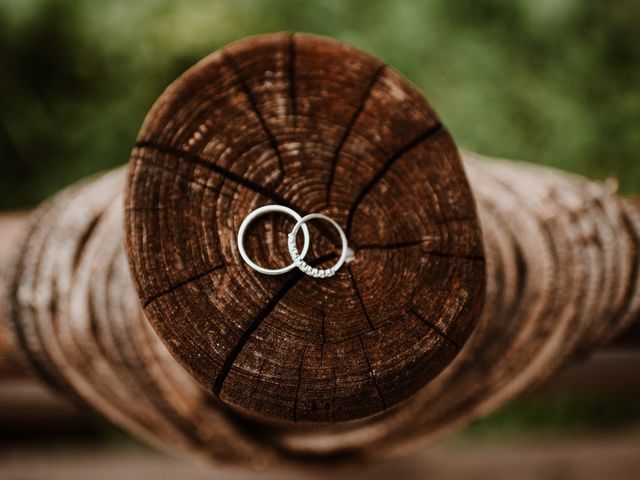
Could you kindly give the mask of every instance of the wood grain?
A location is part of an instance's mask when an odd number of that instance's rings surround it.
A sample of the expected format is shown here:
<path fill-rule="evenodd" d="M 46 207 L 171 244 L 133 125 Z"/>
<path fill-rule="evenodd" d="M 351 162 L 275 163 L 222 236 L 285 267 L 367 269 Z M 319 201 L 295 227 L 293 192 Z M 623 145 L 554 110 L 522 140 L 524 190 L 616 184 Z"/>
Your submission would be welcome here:
<path fill-rule="evenodd" d="M 570 362 L 596 351 L 640 319 L 640 205 L 616 194 L 613 182 L 600 183 L 551 169 L 461 152 L 464 168 L 449 136 L 418 93 L 388 67 L 346 46 L 314 37 L 282 35 L 254 38 L 206 58 L 165 92 L 147 119 L 127 173 L 124 168 L 90 178 L 59 193 L 28 216 L 28 226 L 12 255 L 0 251 L 0 340 L 11 358 L 22 357 L 36 374 L 71 398 L 161 449 L 206 461 L 263 469 L 271 465 L 302 467 L 382 459 L 438 440 L 543 382 Z M 247 269 L 237 254 L 234 235 L 245 213 L 265 203 L 283 203 L 304 212 L 321 210 L 340 220 L 356 250 L 356 258 L 333 279 L 321 283 L 294 272 L 281 278 L 265 278 Z M 291 224 L 276 216 L 256 225 L 247 239 L 253 258 L 273 267 L 287 259 L 285 234 Z M 313 257 L 318 263 L 335 260 L 335 237 L 313 225 Z M 268 60 L 273 69 L 257 68 Z M 133 273 L 128 270 L 125 241 Z"/>
<path fill-rule="evenodd" d="M 422 95 L 396 72 L 370 56 L 333 40 L 305 35 L 274 34 L 241 41 L 211 55 L 179 78 L 160 98 L 147 117 L 132 155 L 126 194 L 126 245 L 135 284 L 150 322 L 176 358 L 206 388 L 226 404 L 265 417 L 294 422 L 334 423 L 376 415 L 409 398 L 439 373 L 456 355 L 473 329 L 484 294 L 484 259 L 475 205 L 454 142 Z M 296 272 L 274 278 L 255 273 L 240 259 L 235 240 L 240 223 L 257 206 L 275 203 L 287 205 L 301 213 L 318 212 L 330 215 L 344 227 L 356 259 L 331 279 L 317 280 Z M 257 225 L 248 241 L 248 249 L 262 265 L 287 265 L 286 236 L 292 225 L 274 216 Z M 311 259 L 335 258 L 336 240 L 324 229 L 314 231 Z"/>

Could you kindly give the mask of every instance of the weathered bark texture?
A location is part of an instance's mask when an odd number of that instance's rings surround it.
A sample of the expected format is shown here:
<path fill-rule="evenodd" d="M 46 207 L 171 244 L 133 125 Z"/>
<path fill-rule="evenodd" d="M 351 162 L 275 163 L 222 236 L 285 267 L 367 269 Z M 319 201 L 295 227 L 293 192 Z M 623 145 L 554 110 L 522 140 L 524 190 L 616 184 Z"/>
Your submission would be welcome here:
<path fill-rule="evenodd" d="M 377 458 L 404 450 L 413 443 L 430 442 L 478 417 L 495 410 L 515 396 L 545 380 L 575 355 L 583 355 L 603 344 L 637 317 L 640 305 L 638 259 L 640 220 L 639 211 L 605 186 L 562 173 L 525 164 L 481 159 L 474 154 L 462 153 L 478 204 L 487 260 L 487 301 L 476 328 L 463 350 L 444 371 L 409 400 L 382 415 L 357 422 L 320 427 L 275 426 L 228 410 L 203 388 L 174 359 L 146 321 L 130 278 L 123 247 L 121 191 L 125 175 L 123 168 L 67 190 L 37 210 L 13 278 L 11 328 L 31 366 L 52 383 L 78 397 L 117 424 L 157 445 L 211 459 L 260 465 L 318 459 Z"/>
<path fill-rule="evenodd" d="M 71 187 L 41 206 L 31 217 L 30 227 L 16 257 L 0 258 L 7 288 L 0 317 L 0 339 L 7 330 L 26 361 L 40 376 L 124 428 L 160 447 L 213 461 L 257 466 L 382 458 L 436 440 L 542 382 L 574 357 L 592 352 L 638 318 L 640 307 L 640 209 L 615 194 L 613 186 L 526 164 L 487 159 L 453 149 L 453 143 L 424 100 L 394 72 L 352 49 L 314 38 L 283 35 L 251 40 L 249 56 L 243 43 L 207 59 L 166 92 L 145 123 L 128 172 L 121 168 Z M 356 253 L 354 261 L 332 281 L 307 278 L 293 272 L 283 278 L 266 278 L 252 272 L 239 260 L 234 239 L 239 222 L 252 208 L 274 202 L 292 205 L 301 212 L 323 210 L 344 224 Z M 269 218 L 250 242 L 254 256 L 266 264 L 286 259 L 284 234 L 290 226 Z M 253 62 L 274 62 L 271 81 L 242 73 Z M 351 94 L 330 93 L 346 74 L 345 57 L 356 73 Z M 330 258 L 334 247 L 316 231 L 313 257 Z M 396 119 L 399 109 L 413 120 Z M 270 45 L 278 45 L 278 55 L 270 56 Z M 128 268 L 125 241 L 133 271 Z"/>

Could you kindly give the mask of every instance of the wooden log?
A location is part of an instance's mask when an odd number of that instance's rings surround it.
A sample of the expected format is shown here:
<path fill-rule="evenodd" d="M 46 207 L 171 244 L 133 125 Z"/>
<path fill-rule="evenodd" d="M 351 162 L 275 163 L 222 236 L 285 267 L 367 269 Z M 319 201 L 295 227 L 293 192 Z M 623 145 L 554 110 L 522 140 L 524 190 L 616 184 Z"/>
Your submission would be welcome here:
<path fill-rule="evenodd" d="M 213 461 L 265 466 L 347 460 L 378 459 L 439 438 L 544 381 L 574 357 L 593 351 L 637 320 L 640 309 L 640 209 L 615 194 L 614 188 L 550 169 L 485 158 L 458 150 L 427 104 L 405 80 L 370 57 L 331 41 L 307 36 L 276 35 L 247 40 L 202 61 L 165 92 L 145 122 L 127 174 L 122 168 L 69 188 L 38 209 L 8 277 L 9 326 L 16 343 L 36 372 L 53 384 L 154 445 Z M 355 260 L 333 280 L 309 279 L 293 272 L 284 278 L 265 278 L 247 269 L 235 250 L 235 233 L 242 218 L 255 206 L 278 202 L 305 212 L 323 210 L 343 222 L 355 251 Z M 249 238 L 250 253 L 269 266 L 286 259 L 284 234 L 290 226 L 269 217 Z M 327 258 L 336 248 L 326 231 L 314 231 L 314 257 Z M 359 96 L 330 90 L 340 84 L 360 88 Z"/>
<path fill-rule="evenodd" d="M 398 74 L 375 59 L 346 45 L 313 36 L 278 34 L 242 41 L 213 54 L 183 75 L 162 95 L 147 117 L 132 156 L 126 202 L 126 244 L 133 277 L 147 317 L 175 357 L 206 388 L 227 405 L 277 420 L 336 423 L 377 414 L 409 398 L 447 366 L 468 338 L 481 308 L 484 292 L 484 259 L 475 205 L 454 142 L 422 95 Z M 256 207 L 274 203 L 286 205 L 303 214 L 321 211 L 340 222 L 357 254 L 355 260 L 334 277 L 320 281 L 298 272 L 276 278 L 252 271 L 239 256 L 235 238 L 242 220 Z M 259 264 L 283 266 L 290 263 L 285 236 L 292 227 L 277 216 L 260 223 L 247 243 Z M 334 245 L 321 234 L 313 236 L 311 259 L 337 256 Z"/>
<path fill-rule="evenodd" d="M 21 356 L 19 348 L 10 332 L 8 315 L 10 292 L 12 280 L 10 273 L 17 256 L 19 246 L 26 234 L 30 213 L 26 212 L 8 212 L 0 214 L 0 378 L 18 378 L 29 374 L 25 368 L 25 362 L 21 361 Z"/>

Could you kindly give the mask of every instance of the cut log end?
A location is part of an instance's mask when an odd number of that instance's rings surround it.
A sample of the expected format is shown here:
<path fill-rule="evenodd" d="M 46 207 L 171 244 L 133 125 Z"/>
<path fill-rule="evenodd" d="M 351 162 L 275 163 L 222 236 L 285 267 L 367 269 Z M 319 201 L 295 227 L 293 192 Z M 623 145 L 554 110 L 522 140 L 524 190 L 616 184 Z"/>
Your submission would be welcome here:
<path fill-rule="evenodd" d="M 376 415 L 405 400 L 427 384 L 457 355 L 473 328 L 483 303 L 485 278 L 483 250 L 475 205 L 455 144 L 428 103 L 406 79 L 371 56 L 329 39 L 299 34 L 275 34 L 248 39 L 218 51 L 185 73 L 159 98 L 146 119 L 131 157 L 125 202 L 126 248 L 136 287 L 149 321 L 180 363 L 224 403 L 262 417 L 293 422 L 334 423 Z M 340 223 L 356 256 L 331 278 L 314 279 L 297 270 L 275 278 L 254 272 L 241 260 L 235 238 L 242 220 L 255 208 L 267 204 L 283 204 L 301 213 L 325 213 Z M 286 217 L 268 216 L 258 220 L 246 240 L 247 250 L 259 264 L 273 268 L 290 263 L 286 239 L 292 225 Z M 308 261 L 324 267 L 334 263 L 339 242 L 314 222 Z"/>

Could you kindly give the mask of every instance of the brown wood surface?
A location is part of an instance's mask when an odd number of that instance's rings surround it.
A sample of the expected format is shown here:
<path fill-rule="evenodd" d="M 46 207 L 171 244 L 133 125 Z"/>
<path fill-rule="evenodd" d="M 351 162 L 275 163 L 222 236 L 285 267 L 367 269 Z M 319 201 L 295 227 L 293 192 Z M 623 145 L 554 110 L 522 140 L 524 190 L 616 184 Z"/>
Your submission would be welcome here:
<path fill-rule="evenodd" d="M 484 259 L 475 205 L 454 142 L 422 95 L 396 72 L 370 56 L 333 40 L 305 35 L 276 34 L 244 40 L 213 54 L 183 75 L 162 95 L 147 117 L 133 153 L 126 197 L 126 245 L 135 283 L 148 318 L 175 357 L 206 388 L 225 403 L 267 417 L 290 421 L 339 422 L 378 414 L 410 397 L 448 365 L 465 343 L 478 316 L 484 293 Z M 235 242 L 240 223 L 253 209 L 266 204 L 286 204 L 302 214 L 321 211 L 342 224 L 356 257 L 332 279 L 314 279 L 296 271 L 277 278 L 252 271 L 241 259 Z M 292 223 L 275 216 L 258 223 L 247 243 L 250 252 L 262 266 L 283 266 L 290 263 L 285 240 Z M 311 258 L 334 262 L 338 253 L 326 230 L 314 230 Z"/>
<path fill-rule="evenodd" d="M 435 441 L 499 407 L 549 378 L 568 362 L 606 344 L 640 316 L 639 268 L 640 212 L 605 185 L 530 165 L 486 159 L 464 152 L 465 165 L 478 202 L 487 262 L 487 302 L 473 335 L 452 363 L 424 388 L 396 408 L 378 416 L 359 421 L 319 427 L 272 426 L 252 416 L 235 414 L 200 387 L 169 353 L 143 315 L 127 266 L 123 248 L 122 187 L 126 175 L 122 169 L 94 178 L 61 192 L 31 215 L 30 229 L 6 278 L 11 279 L 7 300 L 11 321 L 5 326 L 34 371 L 71 397 L 88 405 L 116 424 L 160 448 L 211 461 L 247 465 L 296 465 L 384 458 Z"/>
<path fill-rule="evenodd" d="M 424 115 L 395 130 L 397 112 L 431 112 L 415 90 L 388 68 L 370 66 L 359 96 L 323 103 L 335 83 L 377 62 L 347 47 L 310 37 L 280 35 L 251 40 L 208 58 L 166 91 L 146 121 L 127 176 L 124 168 L 88 179 L 59 193 L 29 215 L 29 227 L 13 254 L 1 255 L 0 332 L 13 357 L 22 356 L 34 372 L 69 397 L 93 409 L 121 427 L 160 448 L 212 462 L 264 467 L 275 464 L 303 466 L 384 458 L 438 440 L 545 381 L 568 363 L 602 347 L 640 318 L 640 208 L 616 194 L 613 183 L 597 183 L 559 171 L 462 152 L 465 174 L 446 131 Z M 235 251 L 235 232 L 242 218 L 255 206 L 276 201 L 307 211 L 322 210 L 342 221 L 356 250 L 356 260 L 331 281 L 313 280 L 297 274 L 267 279 L 247 269 Z M 255 258 L 275 265 L 286 259 L 284 232 L 290 225 L 268 217 L 252 233 L 248 241 Z M 271 81 L 247 75 L 220 90 L 217 77 L 271 57 L 287 64 L 287 68 L 269 70 Z M 303 93 L 301 62 L 305 40 L 318 51 L 308 59 L 317 71 L 331 71 L 316 97 Z M 334 241 L 324 230 L 314 231 L 314 257 L 335 257 Z M 340 331 L 358 331 L 353 349 L 319 348 L 312 341 L 340 341 Z M 354 375 L 328 374 L 330 389 L 320 382 L 324 364 L 342 359 Z M 476 219 L 460 214 L 476 199 L 481 226 L 484 258 L 461 247 L 480 248 Z M 315 130 L 306 124 L 321 107 L 333 109 Z M 306 129 L 304 137 L 280 138 L 287 124 Z M 425 126 L 404 146 L 386 145 L 408 137 L 409 124 Z M 470 309 L 480 297 L 486 270 L 486 300 L 481 313 Z M 384 117 L 377 130 L 365 128 L 376 111 Z M 423 338 L 407 337 L 406 322 L 413 322 Z M 241 156 L 224 142 L 248 142 Z M 319 45 L 345 50 L 345 55 L 332 57 Z M 280 88 L 271 105 L 259 93 Z M 353 68 L 334 69 L 346 57 L 354 61 Z M 134 270 L 132 277 L 124 251 L 126 239 Z M 122 187 L 128 180 L 126 223 Z M 377 412 L 381 414 L 349 422 L 337 421 Z M 346 397 L 348 390 L 363 401 L 360 407 Z M 229 136 L 217 137 L 207 118 Z M 269 45 L 280 45 L 280 54 L 266 55 Z M 390 368 L 399 370 L 398 381 L 386 376 Z M 204 96 L 191 82 L 211 87 Z M 332 116 L 343 119 L 328 134 Z M 441 367 L 439 375 L 409 395 Z M 418 355 L 433 347 L 433 360 Z M 360 333 L 371 321 L 376 333 Z M 225 337 L 208 334 L 213 324 Z M 399 322 L 382 324 L 393 313 Z M 265 421 L 279 415 L 290 422 Z M 232 409 L 229 392 L 239 395 Z M 409 396 L 393 409 L 402 392 Z M 445 335 L 461 349 L 449 348 Z M 294 71 L 295 89 L 287 80 Z M 263 344 L 278 339 L 266 352 Z M 223 123 L 217 109 L 228 113 Z M 399 311 L 411 304 L 413 312 Z"/>

